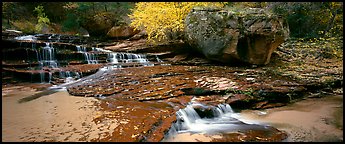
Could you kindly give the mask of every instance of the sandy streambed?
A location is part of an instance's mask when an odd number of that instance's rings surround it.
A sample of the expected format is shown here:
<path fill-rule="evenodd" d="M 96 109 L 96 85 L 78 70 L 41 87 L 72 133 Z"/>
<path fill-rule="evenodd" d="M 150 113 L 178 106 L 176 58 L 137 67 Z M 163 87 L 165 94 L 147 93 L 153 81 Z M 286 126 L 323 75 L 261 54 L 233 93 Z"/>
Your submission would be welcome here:
<path fill-rule="evenodd" d="M 326 142 L 343 141 L 343 95 L 334 95 L 332 96 L 328 96 L 321 98 L 311 98 L 297 102 L 287 106 L 278 108 L 274 108 L 265 110 L 246 110 L 242 111 L 239 115 L 239 119 L 245 122 L 250 123 L 258 123 L 273 126 L 280 130 L 288 132 L 288 137 L 285 141 L 291 142 L 295 142 L 299 141 L 304 142 Z"/>
<path fill-rule="evenodd" d="M 77 97 L 71 96 L 65 91 L 61 91 L 50 95 L 44 96 L 34 100 L 22 103 L 16 102 L 20 99 L 31 95 L 37 93 L 35 90 L 28 87 L 21 86 L 2 88 L 2 141 L 89 141 L 100 138 L 106 133 L 111 133 L 113 129 L 117 126 L 116 120 L 110 120 L 100 124 L 96 124 L 92 121 L 94 117 L 100 114 L 100 113 L 93 104 L 98 102 L 98 100 L 91 98 Z"/>
<path fill-rule="evenodd" d="M 118 119 L 104 119 L 99 123 L 92 121 L 97 117 L 103 115 L 104 111 L 100 110 L 97 105 L 101 102 L 96 99 L 91 97 L 80 97 L 70 96 L 66 91 L 62 91 L 41 97 L 34 100 L 18 104 L 18 100 L 38 92 L 29 87 L 19 86 L 2 88 L 2 141 L 95 141 L 109 137 L 119 126 L 122 120 Z M 291 142 L 300 141 L 306 142 L 311 141 L 329 142 L 332 141 L 343 141 L 343 95 L 334 95 L 321 98 L 309 98 L 284 107 L 261 110 L 244 110 L 239 113 L 237 118 L 242 121 L 248 123 L 253 124 L 269 125 L 287 133 L 288 137 L 285 141 Z M 202 141 L 206 142 L 221 138 L 220 134 L 211 136 L 202 134 L 183 133 L 178 135 L 172 140 L 166 141 Z"/>

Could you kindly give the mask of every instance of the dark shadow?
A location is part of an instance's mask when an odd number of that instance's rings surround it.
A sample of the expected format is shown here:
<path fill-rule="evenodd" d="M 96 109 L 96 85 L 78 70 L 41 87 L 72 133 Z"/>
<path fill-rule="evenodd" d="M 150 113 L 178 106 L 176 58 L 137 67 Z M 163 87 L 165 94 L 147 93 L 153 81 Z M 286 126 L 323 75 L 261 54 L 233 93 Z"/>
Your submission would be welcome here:
<path fill-rule="evenodd" d="M 56 89 L 48 89 L 50 90 L 45 90 L 43 91 L 30 96 L 28 96 L 18 100 L 18 103 L 22 103 L 31 101 L 41 97 L 44 96 L 52 94 L 58 92 Z"/>

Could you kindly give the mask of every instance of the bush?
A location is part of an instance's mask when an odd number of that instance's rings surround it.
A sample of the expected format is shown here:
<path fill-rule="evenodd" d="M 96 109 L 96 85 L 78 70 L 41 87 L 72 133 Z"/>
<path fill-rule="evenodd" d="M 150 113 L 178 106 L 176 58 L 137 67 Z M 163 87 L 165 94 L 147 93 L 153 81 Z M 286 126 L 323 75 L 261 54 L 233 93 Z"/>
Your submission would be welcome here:
<path fill-rule="evenodd" d="M 181 33 L 184 29 L 184 22 L 185 18 L 192 8 L 196 6 L 207 6 L 222 7 L 227 3 L 215 2 L 158 2 L 140 2 L 136 3 L 135 7 L 132 11 L 132 14 L 128 16 L 131 18 L 131 24 L 135 29 L 146 30 L 148 37 L 148 42 L 154 42 L 166 40 L 176 38 L 176 39 L 181 38 Z"/>
<path fill-rule="evenodd" d="M 35 27 L 36 32 L 40 32 L 44 26 L 49 26 L 47 25 L 51 22 L 50 21 L 43 11 L 44 11 L 44 10 L 43 6 L 37 6 L 36 8 L 35 6 L 34 12 L 37 12 L 37 16 L 38 22 L 36 26 Z"/>
<path fill-rule="evenodd" d="M 289 25 L 291 37 L 304 38 L 312 38 L 325 36 L 327 33 L 330 37 L 330 34 L 335 34 L 336 30 L 342 35 L 342 3 L 338 2 L 316 2 L 318 3 L 312 2 L 283 2 L 279 3 L 269 3 L 268 6 L 274 13 L 281 15 L 286 18 Z"/>
<path fill-rule="evenodd" d="M 127 2 L 67 2 L 63 7 L 67 13 L 67 17 L 63 23 L 63 30 L 68 31 L 78 30 L 80 28 L 85 28 L 90 34 L 90 36 L 104 36 L 109 29 L 113 26 L 130 23 L 126 21 L 126 16 L 128 20 L 128 16 L 129 10 L 135 3 Z M 103 28 L 99 26 L 103 26 Z"/>
<path fill-rule="evenodd" d="M 76 15 L 72 13 L 68 13 L 67 16 L 67 17 L 62 24 L 62 31 L 64 32 L 69 31 L 78 30 L 80 26 L 79 27 L 79 22 L 77 21 L 77 17 Z"/>

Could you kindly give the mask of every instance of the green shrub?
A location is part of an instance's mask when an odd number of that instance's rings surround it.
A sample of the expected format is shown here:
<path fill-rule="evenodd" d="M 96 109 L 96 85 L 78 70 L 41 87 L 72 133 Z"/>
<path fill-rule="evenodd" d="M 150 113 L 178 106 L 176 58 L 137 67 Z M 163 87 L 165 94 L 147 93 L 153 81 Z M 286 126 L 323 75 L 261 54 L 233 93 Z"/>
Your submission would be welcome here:
<path fill-rule="evenodd" d="M 36 32 L 40 32 L 44 26 L 49 26 L 47 25 L 51 22 L 50 21 L 43 11 L 44 11 L 44 10 L 43 6 L 37 6 L 36 8 L 35 6 L 34 12 L 37 12 L 37 16 L 38 22 L 35 27 Z"/>
<path fill-rule="evenodd" d="M 77 19 L 77 16 L 76 15 L 72 13 L 68 13 L 67 16 L 66 20 L 64 20 L 64 22 L 62 24 L 62 31 L 69 31 L 78 30 L 80 28 L 79 23 Z"/>
<path fill-rule="evenodd" d="M 342 9 L 342 3 L 338 2 L 287 2 L 273 3 L 273 2 L 268 4 L 270 9 L 275 13 L 283 16 L 287 21 L 289 25 L 290 31 L 290 36 L 298 38 L 314 38 L 326 36 L 331 36 L 335 34 L 339 34 L 342 35 L 342 18 L 343 14 Z"/>

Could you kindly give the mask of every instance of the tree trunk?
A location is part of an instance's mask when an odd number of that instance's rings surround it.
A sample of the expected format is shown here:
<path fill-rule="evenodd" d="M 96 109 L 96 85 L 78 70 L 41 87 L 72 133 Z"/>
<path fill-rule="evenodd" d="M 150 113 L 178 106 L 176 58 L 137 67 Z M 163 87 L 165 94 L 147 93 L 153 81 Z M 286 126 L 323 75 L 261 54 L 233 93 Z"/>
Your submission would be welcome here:
<path fill-rule="evenodd" d="M 96 4 L 92 3 L 92 6 L 93 10 L 95 16 L 96 14 L 95 9 L 95 5 Z"/>
<path fill-rule="evenodd" d="M 335 19 L 337 12 L 337 10 L 333 10 L 332 12 L 332 16 L 327 26 L 327 27 L 324 31 L 323 35 L 324 37 L 326 33 L 333 27 Z"/>

